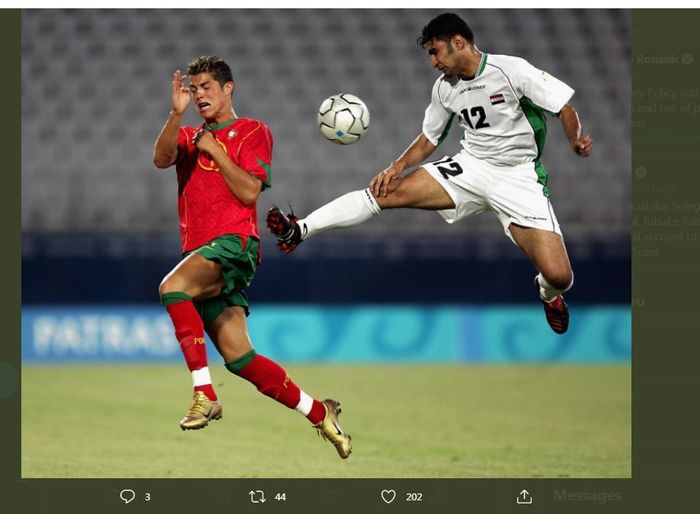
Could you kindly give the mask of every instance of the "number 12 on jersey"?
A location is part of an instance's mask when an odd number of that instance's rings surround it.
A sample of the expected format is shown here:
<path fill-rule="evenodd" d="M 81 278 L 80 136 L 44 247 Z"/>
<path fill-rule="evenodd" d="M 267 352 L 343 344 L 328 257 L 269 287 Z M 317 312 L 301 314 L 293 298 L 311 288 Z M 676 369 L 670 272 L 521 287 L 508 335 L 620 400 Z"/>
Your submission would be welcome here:
<path fill-rule="evenodd" d="M 491 125 L 486 121 L 486 114 L 484 108 L 481 106 L 476 106 L 469 109 L 462 109 L 461 114 L 468 126 L 472 129 L 478 129 L 488 127 Z M 471 118 L 475 118 L 475 123 L 473 124 L 470 118 L 471 114 Z"/>
<path fill-rule="evenodd" d="M 455 161 L 449 157 L 443 159 L 434 163 L 438 170 L 445 179 L 448 180 L 450 176 L 454 177 L 464 172 L 460 164 Z"/>

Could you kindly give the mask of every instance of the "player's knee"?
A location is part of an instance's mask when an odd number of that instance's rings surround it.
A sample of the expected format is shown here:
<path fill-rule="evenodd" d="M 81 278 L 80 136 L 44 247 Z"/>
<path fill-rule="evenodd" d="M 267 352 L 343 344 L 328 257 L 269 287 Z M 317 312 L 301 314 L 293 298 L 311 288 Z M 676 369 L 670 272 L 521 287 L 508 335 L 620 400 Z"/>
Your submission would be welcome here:
<path fill-rule="evenodd" d="M 184 292 L 184 285 L 175 276 L 167 275 L 161 282 L 159 286 L 159 294 L 161 295 L 169 293 L 178 292 Z"/>
<path fill-rule="evenodd" d="M 174 292 L 171 288 L 168 280 L 167 277 L 163 279 L 159 285 L 158 291 L 161 296 L 168 293 L 173 292 Z"/>
<path fill-rule="evenodd" d="M 400 187 L 400 184 L 403 179 L 398 179 L 391 182 L 389 187 L 387 196 L 382 196 L 382 195 L 374 197 L 377 204 L 382 210 L 405 207 L 407 200 L 404 190 Z"/>
<path fill-rule="evenodd" d="M 552 287 L 562 291 L 566 291 L 572 287 L 573 283 L 573 271 L 569 268 L 563 268 L 561 269 L 553 270 L 546 274 L 545 273 L 545 278 Z"/>

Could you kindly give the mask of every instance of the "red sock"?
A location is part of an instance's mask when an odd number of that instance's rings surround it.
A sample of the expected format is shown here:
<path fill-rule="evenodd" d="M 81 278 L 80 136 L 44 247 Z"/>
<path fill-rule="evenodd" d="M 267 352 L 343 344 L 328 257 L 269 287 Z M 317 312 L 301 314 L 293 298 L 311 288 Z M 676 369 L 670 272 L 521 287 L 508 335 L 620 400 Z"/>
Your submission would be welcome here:
<path fill-rule="evenodd" d="M 308 415 L 306 416 L 309 421 L 315 425 L 319 424 L 324 420 L 326 415 L 326 411 L 325 407 L 321 401 L 314 399 L 312 408 Z"/>
<path fill-rule="evenodd" d="M 297 410 L 306 416 L 312 424 L 319 424 L 325 417 L 325 408 L 322 403 L 308 396 L 292 381 L 283 368 L 273 361 L 257 353 L 246 367 L 236 372 L 241 377 L 252 383 L 263 394 L 270 397 L 289 408 Z"/>
<path fill-rule="evenodd" d="M 201 391 L 212 401 L 217 401 L 218 398 L 213 388 L 213 384 L 206 384 L 202 385 L 194 386 L 194 391 Z"/>
<path fill-rule="evenodd" d="M 192 372 L 208 367 L 203 323 L 191 299 L 170 304 L 166 307 L 175 328 L 175 335 L 180 344 L 188 369 Z M 194 391 L 202 391 L 211 401 L 216 401 L 217 397 L 211 383 L 204 383 L 194 386 Z"/>

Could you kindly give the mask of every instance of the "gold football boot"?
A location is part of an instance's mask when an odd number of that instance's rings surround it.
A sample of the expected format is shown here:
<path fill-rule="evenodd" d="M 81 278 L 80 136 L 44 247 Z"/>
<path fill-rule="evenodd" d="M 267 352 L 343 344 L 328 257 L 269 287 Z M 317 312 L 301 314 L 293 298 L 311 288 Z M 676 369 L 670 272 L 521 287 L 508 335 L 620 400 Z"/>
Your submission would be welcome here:
<path fill-rule="evenodd" d="M 322 422 L 314 426 L 317 430 L 319 435 L 324 439 L 332 443 L 335 447 L 340 457 L 346 459 L 351 454 L 352 448 L 351 438 L 350 434 L 345 433 L 339 423 L 338 416 L 341 412 L 341 407 L 339 402 L 331 399 L 326 399 L 322 402 L 326 410 L 326 416 Z"/>
<path fill-rule="evenodd" d="M 180 426 L 182 430 L 193 430 L 203 428 L 207 426 L 210 420 L 217 420 L 222 418 L 222 404 L 218 401 L 211 401 L 202 391 L 194 391 L 193 400 L 185 417 L 180 422 Z"/>

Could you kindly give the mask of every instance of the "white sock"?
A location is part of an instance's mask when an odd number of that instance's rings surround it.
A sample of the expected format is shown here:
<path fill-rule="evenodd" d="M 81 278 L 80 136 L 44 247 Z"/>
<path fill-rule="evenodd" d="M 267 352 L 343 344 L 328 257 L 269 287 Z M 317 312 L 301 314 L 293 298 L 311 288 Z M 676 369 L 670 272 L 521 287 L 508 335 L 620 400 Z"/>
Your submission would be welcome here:
<path fill-rule="evenodd" d="M 299 412 L 305 416 L 308 416 L 311 411 L 313 404 L 313 398 L 312 398 L 302 390 L 300 390 L 300 398 L 299 402 L 295 408 Z"/>
<path fill-rule="evenodd" d="M 204 367 L 198 370 L 194 370 L 191 372 L 193 383 L 193 387 L 211 384 L 211 380 L 210 373 L 208 367 Z"/>
<path fill-rule="evenodd" d="M 566 289 L 555 289 L 552 285 L 548 283 L 541 273 L 537 274 L 537 278 L 539 285 L 539 291 L 541 299 L 549 303 L 553 301 L 558 295 L 563 293 L 567 291 L 572 287 L 573 283 L 573 276 L 571 282 Z"/>
<path fill-rule="evenodd" d="M 302 240 L 317 233 L 336 228 L 343 228 L 353 226 L 361 223 L 380 213 L 381 209 L 369 189 L 350 192 L 335 199 L 309 214 L 306 218 L 298 221 L 300 225 Z"/>

